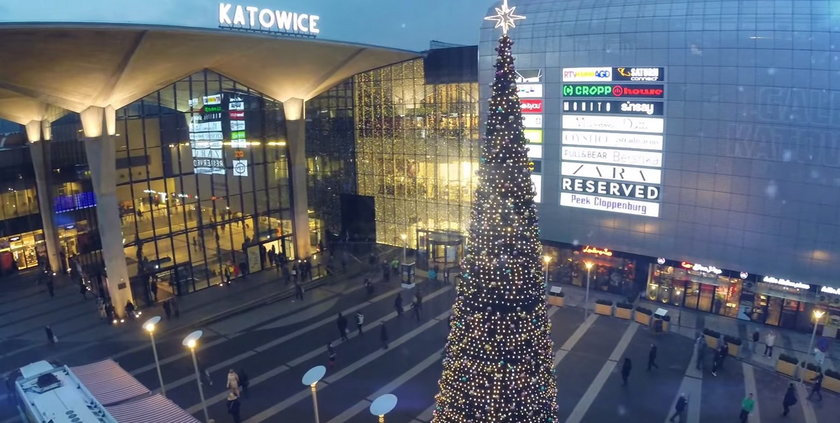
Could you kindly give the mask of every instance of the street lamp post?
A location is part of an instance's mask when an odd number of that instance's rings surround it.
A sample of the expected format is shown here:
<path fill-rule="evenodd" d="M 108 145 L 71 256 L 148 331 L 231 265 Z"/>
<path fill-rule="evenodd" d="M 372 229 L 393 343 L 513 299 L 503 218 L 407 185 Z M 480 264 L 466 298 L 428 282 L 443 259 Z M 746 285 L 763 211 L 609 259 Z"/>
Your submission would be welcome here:
<path fill-rule="evenodd" d="M 811 336 L 807 353 L 809 356 L 813 354 L 813 351 L 817 327 L 821 318 L 822 318 L 825 313 L 823 310 L 815 309 L 813 310 L 814 322 L 814 328 L 812 332 L 812 336 Z"/>
<path fill-rule="evenodd" d="M 159 379 L 161 392 L 163 396 L 166 396 L 165 386 L 163 381 L 161 369 L 158 356 L 156 349 L 156 345 L 154 336 L 154 332 L 156 328 L 156 324 L 161 320 L 161 316 L 154 316 L 146 321 L 143 325 L 143 327 L 148 333 L 150 337 L 157 372 Z"/>
<path fill-rule="evenodd" d="M 206 405 L 202 384 L 200 379 L 200 375 L 196 357 L 195 354 L 195 349 L 197 346 L 197 342 L 203 334 L 204 331 L 198 330 L 191 333 L 183 339 L 182 344 L 190 350 L 195 371 L 196 379 L 200 396 L 203 412 L 205 419 L 205 423 L 209 423 L 210 421 Z"/>
<path fill-rule="evenodd" d="M 397 397 L 392 394 L 385 394 L 376 398 L 371 404 L 369 409 L 371 414 L 378 417 L 378 423 L 385 423 L 385 415 L 389 412 L 393 410 L 396 405 L 397 401 Z"/>
<path fill-rule="evenodd" d="M 319 423 L 319 414 L 317 398 L 317 384 L 325 374 L 326 370 L 324 366 L 320 365 L 312 368 L 303 375 L 302 380 L 302 384 L 310 386 L 314 409 L 315 423 Z"/>
<path fill-rule="evenodd" d="M 405 234 L 401 234 L 400 237 L 403 243 L 402 254 L 402 261 L 404 265 L 407 261 L 407 250 L 406 252 L 407 244 L 407 235 Z"/>
<path fill-rule="evenodd" d="M 587 270 L 587 282 L 585 294 L 585 316 L 588 317 L 589 309 L 589 294 L 590 286 L 591 270 L 593 266 L 593 262 L 585 262 L 585 266 Z"/>
<path fill-rule="evenodd" d="M 550 255 L 546 255 L 542 257 L 545 265 L 544 272 L 544 282 L 546 286 L 548 285 L 549 281 L 549 266 L 551 259 Z"/>

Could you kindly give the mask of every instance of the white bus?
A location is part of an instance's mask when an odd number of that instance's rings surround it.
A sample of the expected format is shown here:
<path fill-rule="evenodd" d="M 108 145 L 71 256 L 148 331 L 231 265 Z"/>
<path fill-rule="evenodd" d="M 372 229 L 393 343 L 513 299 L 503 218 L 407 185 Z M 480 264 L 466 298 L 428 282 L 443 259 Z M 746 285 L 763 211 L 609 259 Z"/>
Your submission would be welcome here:
<path fill-rule="evenodd" d="M 15 382 L 15 389 L 21 404 L 22 410 L 30 423 L 118 423 L 108 411 L 88 390 L 68 366 L 55 366 L 45 361 L 39 361 L 25 366 L 20 369 L 21 376 Z"/>

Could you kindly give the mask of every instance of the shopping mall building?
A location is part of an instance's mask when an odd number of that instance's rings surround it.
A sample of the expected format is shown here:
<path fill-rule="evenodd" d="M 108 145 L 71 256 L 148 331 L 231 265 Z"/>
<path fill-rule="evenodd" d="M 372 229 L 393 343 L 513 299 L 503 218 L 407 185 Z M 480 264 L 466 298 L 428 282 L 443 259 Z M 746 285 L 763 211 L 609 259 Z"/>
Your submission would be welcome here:
<path fill-rule="evenodd" d="M 267 249 L 302 258 L 333 242 L 407 243 L 416 253 L 418 268 L 455 266 L 462 255 L 478 163 L 480 135 L 488 98 L 498 32 L 485 22 L 478 47 L 436 46 L 422 53 L 325 41 L 317 38 L 318 19 L 299 22 L 297 28 L 252 27 L 231 16 L 216 29 L 113 25 L 57 25 L 3 24 L 0 31 L 0 119 L 0 172 L 2 179 L 0 266 L 4 271 L 36 265 L 38 254 L 58 269 L 74 257 L 85 265 L 106 264 L 110 294 L 143 302 L 148 288 L 136 277 L 144 268 L 169 280 L 178 296 L 219 283 L 224 267 L 245 263 L 250 272 L 264 268 Z M 830 310 L 823 333 L 831 337 L 840 325 L 840 278 L 832 265 L 840 262 L 840 118 L 840 62 L 833 53 L 840 42 L 840 12 L 819 1 L 794 9 L 794 2 L 696 1 L 599 2 L 518 0 L 516 11 L 528 17 L 512 31 L 523 114 L 552 284 L 584 285 L 590 275 L 592 288 L 781 327 L 809 329 L 814 306 Z M 588 276 L 584 263 L 595 263 Z"/>

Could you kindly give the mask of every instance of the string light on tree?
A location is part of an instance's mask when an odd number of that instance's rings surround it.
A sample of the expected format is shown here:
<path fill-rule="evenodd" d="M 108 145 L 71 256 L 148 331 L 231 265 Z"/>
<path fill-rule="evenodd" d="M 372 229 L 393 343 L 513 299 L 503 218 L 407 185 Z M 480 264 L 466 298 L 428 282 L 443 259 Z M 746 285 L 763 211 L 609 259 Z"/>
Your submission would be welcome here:
<path fill-rule="evenodd" d="M 499 43 L 485 136 L 482 140 L 478 184 L 473 202 L 466 254 L 462 264 L 462 282 L 458 285 L 433 418 L 433 423 L 555 423 L 557 418 L 557 389 L 553 366 L 553 347 L 547 315 L 536 209 L 534 201 L 535 189 L 531 180 L 511 48 L 513 43 L 506 33 L 522 16 L 516 16 L 505 0 L 495 15 L 487 18 L 503 29 Z"/>

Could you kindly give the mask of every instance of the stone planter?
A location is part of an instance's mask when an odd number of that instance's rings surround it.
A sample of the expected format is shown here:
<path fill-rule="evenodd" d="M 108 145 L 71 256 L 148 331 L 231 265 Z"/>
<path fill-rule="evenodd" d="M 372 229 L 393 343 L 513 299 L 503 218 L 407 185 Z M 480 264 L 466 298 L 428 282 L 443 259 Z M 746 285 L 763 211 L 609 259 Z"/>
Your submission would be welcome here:
<path fill-rule="evenodd" d="M 595 313 L 598 314 L 608 316 L 612 316 L 612 306 L 610 305 L 600 304 L 596 303 L 595 306 Z"/>
<path fill-rule="evenodd" d="M 826 375 L 824 375 L 823 382 L 823 388 L 827 389 L 836 393 L 840 393 L 840 378 L 837 378 Z"/>
<path fill-rule="evenodd" d="M 615 316 L 622 319 L 629 320 L 632 318 L 632 309 L 624 308 L 620 307 L 616 307 L 615 310 Z"/>
<path fill-rule="evenodd" d="M 714 349 L 716 349 L 720 346 L 718 344 L 719 340 L 718 337 L 707 335 L 704 334 L 704 337 L 707 347 Z"/>
<path fill-rule="evenodd" d="M 554 306 L 560 307 L 564 307 L 565 303 L 565 297 L 561 296 L 557 296 L 549 295 L 548 298 L 548 304 Z"/>
<path fill-rule="evenodd" d="M 727 343 L 727 348 L 729 356 L 736 357 L 737 357 L 740 351 L 740 345 L 735 344 L 731 343 Z"/>
<path fill-rule="evenodd" d="M 776 371 L 783 374 L 787 375 L 791 377 L 796 377 L 796 372 L 798 365 L 796 364 L 781 360 L 777 360 L 776 365 Z"/>
<path fill-rule="evenodd" d="M 647 314 L 639 312 L 634 313 L 634 320 L 638 323 L 645 326 L 650 326 L 651 316 Z"/>

